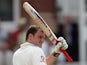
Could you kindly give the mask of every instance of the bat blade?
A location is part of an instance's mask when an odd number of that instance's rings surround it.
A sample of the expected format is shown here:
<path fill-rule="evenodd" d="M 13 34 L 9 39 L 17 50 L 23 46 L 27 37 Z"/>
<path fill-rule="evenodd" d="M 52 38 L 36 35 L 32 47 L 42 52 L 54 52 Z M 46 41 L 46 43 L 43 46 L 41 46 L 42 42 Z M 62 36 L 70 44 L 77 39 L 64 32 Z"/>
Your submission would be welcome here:
<path fill-rule="evenodd" d="M 51 39 L 55 39 L 57 40 L 56 36 L 55 36 L 49 27 L 45 22 L 43 19 L 38 13 L 31 5 L 26 2 L 23 4 L 23 7 L 25 10 L 30 16 L 34 21 L 35 23 L 36 21 L 36 25 L 37 23 L 40 27 L 51 41 L 53 40 Z M 54 40 L 53 43 L 55 46 L 56 41 Z M 55 37 L 56 38 L 54 38 L 54 37 Z"/>
<path fill-rule="evenodd" d="M 40 26 L 40 27 L 46 35 L 55 46 L 59 41 L 58 42 L 57 38 L 50 28 L 44 20 L 40 15 L 28 2 L 24 2 L 23 7 L 26 12 L 34 21 L 35 23 L 36 21 L 36 24 Z M 63 53 L 69 62 L 72 62 L 72 59 L 65 50 L 59 49 L 62 51 L 60 52 L 64 52 Z"/>

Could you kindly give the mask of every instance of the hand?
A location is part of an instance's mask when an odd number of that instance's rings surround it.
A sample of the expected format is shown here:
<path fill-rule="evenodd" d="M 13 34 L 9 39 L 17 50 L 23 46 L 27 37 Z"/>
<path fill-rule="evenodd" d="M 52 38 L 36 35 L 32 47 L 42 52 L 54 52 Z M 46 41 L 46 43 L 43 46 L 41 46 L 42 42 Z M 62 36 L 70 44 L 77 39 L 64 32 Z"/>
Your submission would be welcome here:
<path fill-rule="evenodd" d="M 54 52 L 56 53 L 60 53 L 62 52 L 58 49 L 63 48 L 61 49 L 66 50 L 68 47 L 68 45 L 66 41 L 63 37 L 59 37 L 58 40 L 59 41 L 57 45 L 55 47 Z"/>

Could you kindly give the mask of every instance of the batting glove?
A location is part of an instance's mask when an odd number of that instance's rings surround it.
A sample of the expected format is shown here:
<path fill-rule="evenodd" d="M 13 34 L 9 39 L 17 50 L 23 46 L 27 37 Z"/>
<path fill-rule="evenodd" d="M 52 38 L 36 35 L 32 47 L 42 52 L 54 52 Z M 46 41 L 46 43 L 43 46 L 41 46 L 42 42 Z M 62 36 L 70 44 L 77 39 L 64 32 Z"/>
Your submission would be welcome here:
<path fill-rule="evenodd" d="M 68 45 L 66 41 L 63 37 L 59 37 L 58 40 L 59 41 L 57 45 L 55 47 L 54 51 L 55 53 L 59 53 L 60 55 L 61 51 L 58 49 L 63 48 L 61 49 L 66 50 L 68 47 Z"/>

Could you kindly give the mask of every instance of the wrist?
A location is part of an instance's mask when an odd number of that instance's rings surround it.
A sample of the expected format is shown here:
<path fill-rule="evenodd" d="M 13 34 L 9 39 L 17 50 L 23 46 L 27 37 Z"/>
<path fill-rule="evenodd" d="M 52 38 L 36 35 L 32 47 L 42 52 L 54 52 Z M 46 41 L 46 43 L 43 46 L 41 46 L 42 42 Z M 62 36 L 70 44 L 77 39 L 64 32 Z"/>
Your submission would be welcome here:
<path fill-rule="evenodd" d="M 61 54 L 59 53 L 53 52 L 52 55 L 55 57 L 57 57 Z"/>

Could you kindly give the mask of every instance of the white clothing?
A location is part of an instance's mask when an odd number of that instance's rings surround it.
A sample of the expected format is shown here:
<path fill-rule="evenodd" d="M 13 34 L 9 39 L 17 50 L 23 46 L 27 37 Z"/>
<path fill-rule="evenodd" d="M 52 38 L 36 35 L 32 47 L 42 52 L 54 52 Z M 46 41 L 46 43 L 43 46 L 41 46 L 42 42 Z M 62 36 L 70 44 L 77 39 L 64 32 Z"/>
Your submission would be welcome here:
<path fill-rule="evenodd" d="M 22 44 L 21 44 L 20 48 L 14 53 L 13 58 L 13 65 L 48 65 L 46 63 L 46 59 L 44 54 L 41 48 L 30 43 L 26 42 Z"/>

